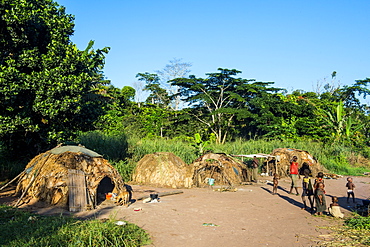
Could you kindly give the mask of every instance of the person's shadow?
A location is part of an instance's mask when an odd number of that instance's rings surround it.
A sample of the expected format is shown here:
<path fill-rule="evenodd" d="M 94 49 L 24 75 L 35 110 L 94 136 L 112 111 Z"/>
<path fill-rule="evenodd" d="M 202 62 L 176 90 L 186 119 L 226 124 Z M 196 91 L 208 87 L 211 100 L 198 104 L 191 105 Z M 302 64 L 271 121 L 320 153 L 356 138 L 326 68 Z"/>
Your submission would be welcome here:
<path fill-rule="evenodd" d="M 279 186 L 278 187 L 278 191 L 277 195 L 281 198 L 285 200 L 291 204 L 293 204 L 295 206 L 302 208 L 304 208 L 304 204 L 288 196 L 285 196 L 278 192 L 283 191 L 287 193 L 290 193 L 286 189 Z M 272 192 L 269 188 L 261 187 L 264 190 L 272 194 Z M 299 196 L 295 196 L 300 199 L 301 197 Z M 310 211 L 309 208 L 307 211 L 311 212 Z"/>
<path fill-rule="evenodd" d="M 288 193 L 290 192 L 286 189 L 280 186 L 278 186 L 278 193 L 279 191 L 283 191 L 287 193 Z M 272 194 L 272 190 L 271 190 L 267 188 L 262 187 L 264 190 Z M 273 187 L 273 184 L 269 183 L 270 186 Z"/>

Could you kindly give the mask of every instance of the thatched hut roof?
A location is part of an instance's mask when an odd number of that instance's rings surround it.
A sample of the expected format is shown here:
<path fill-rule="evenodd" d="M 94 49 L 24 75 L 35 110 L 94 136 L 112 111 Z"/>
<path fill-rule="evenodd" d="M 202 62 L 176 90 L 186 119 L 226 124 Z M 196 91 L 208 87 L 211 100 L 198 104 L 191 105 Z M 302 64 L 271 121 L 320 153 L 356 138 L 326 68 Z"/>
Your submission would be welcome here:
<path fill-rule="evenodd" d="M 134 171 L 133 176 L 133 181 L 142 184 L 146 184 L 158 186 L 162 186 L 176 188 L 188 188 L 192 186 L 191 178 L 193 173 L 192 167 L 188 165 L 184 162 L 178 157 L 172 153 L 166 152 L 156 152 L 158 153 L 149 154 L 145 155 L 138 163 Z"/>
<path fill-rule="evenodd" d="M 245 164 L 241 161 L 225 154 L 208 153 L 195 160 L 192 164 L 194 168 L 193 182 L 196 187 L 200 187 L 207 186 L 208 182 L 210 178 L 214 179 L 215 185 L 235 186 L 247 181 L 247 168 Z"/>
<path fill-rule="evenodd" d="M 308 163 L 313 175 L 315 176 L 319 171 L 323 171 L 325 169 L 318 161 L 318 160 L 307 151 L 297 149 L 289 148 L 279 148 L 272 151 L 271 155 L 275 156 L 277 161 L 277 167 L 278 171 L 277 172 L 282 176 L 288 176 L 287 172 L 289 169 L 290 163 L 293 157 L 293 156 L 297 156 L 299 165 L 301 166 L 304 162 Z"/>
<path fill-rule="evenodd" d="M 86 195 L 81 197 L 85 206 L 89 205 L 93 207 L 103 200 L 105 193 L 112 192 L 118 193 L 126 190 L 124 182 L 117 170 L 98 154 L 92 151 L 82 147 L 72 146 L 59 147 L 38 155 L 29 162 L 25 170 L 20 177 L 16 190 L 16 194 L 22 194 L 23 202 L 31 199 L 35 199 L 39 201 L 44 201 L 52 205 L 64 206 L 71 205 L 71 191 L 75 190 L 77 186 L 81 187 L 79 193 Z M 77 197 L 81 195 L 73 195 Z"/>

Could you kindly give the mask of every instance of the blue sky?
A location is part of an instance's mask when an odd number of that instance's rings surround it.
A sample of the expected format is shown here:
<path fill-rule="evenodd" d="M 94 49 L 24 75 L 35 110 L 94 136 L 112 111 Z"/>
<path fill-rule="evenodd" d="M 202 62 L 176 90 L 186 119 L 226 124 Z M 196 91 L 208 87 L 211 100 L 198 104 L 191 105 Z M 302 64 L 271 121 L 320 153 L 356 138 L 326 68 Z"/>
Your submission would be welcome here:
<path fill-rule="evenodd" d="M 112 47 L 106 58 L 104 73 L 115 87 L 132 86 L 136 80 L 135 75 L 142 72 L 153 72 L 160 70 L 174 58 L 181 58 L 185 62 L 192 62 L 191 73 L 199 77 L 206 77 L 205 73 L 216 72 L 219 67 L 239 70 L 243 72 L 240 77 L 262 81 L 273 81 L 277 87 L 282 87 L 291 90 L 299 89 L 307 91 L 314 91 L 318 81 L 331 81 L 331 72 L 337 71 L 336 81 L 343 85 L 353 84 L 355 80 L 370 77 L 370 0 L 345 1 L 341 0 L 305 1 L 232 0 L 226 1 L 212 0 L 142 0 L 112 0 L 108 1 L 94 0 L 59 0 L 58 3 L 66 7 L 66 12 L 75 15 L 75 33 L 71 40 L 81 49 L 85 49 L 90 39 L 95 41 L 94 48 Z"/>

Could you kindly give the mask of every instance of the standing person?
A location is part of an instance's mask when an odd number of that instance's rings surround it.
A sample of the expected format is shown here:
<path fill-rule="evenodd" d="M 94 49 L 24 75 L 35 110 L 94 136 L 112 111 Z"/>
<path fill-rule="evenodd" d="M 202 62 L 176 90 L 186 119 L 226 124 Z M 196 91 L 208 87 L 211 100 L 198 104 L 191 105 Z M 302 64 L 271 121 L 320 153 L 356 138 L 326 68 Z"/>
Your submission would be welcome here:
<path fill-rule="evenodd" d="M 318 173 L 315 180 L 314 186 L 316 189 L 316 185 L 320 182 L 324 184 L 325 186 L 324 182 L 324 178 L 323 180 L 324 175 L 323 172 L 318 172 Z"/>
<path fill-rule="evenodd" d="M 355 186 L 351 177 L 348 177 L 347 180 L 347 185 L 346 183 L 347 191 L 347 203 L 349 203 L 350 196 L 352 196 L 353 200 L 353 203 L 355 203 L 355 197 L 354 192 Z"/>
<path fill-rule="evenodd" d="M 307 169 L 304 170 L 304 175 L 302 183 L 302 200 L 304 204 L 304 208 L 301 209 L 307 209 L 306 198 L 306 196 L 309 200 L 311 208 L 310 211 L 312 214 L 313 210 L 313 200 L 312 196 L 314 195 L 313 191 L 313 187 L 311 181 L 310 175 L 310 171 Z"/>
<path fill-rule="evenodd" d="M 319 215 L 323 215 L 323 213 L 326 209 L 326 203 L 324 191 L 324 185 L 322 182 L 318 182 L 320 183 L 317 183 L 317 186 L 315 190 L 314 197 L 315 195 L 316 210 L 316 214 Z"/>
<path fill-rule="evenodd" d="M 252 177 L 253 175 L 252 181 L 257 183 L 258 177 L 258 173 L 259 161 L 256 156 L 253 157 L 252 168 Z"/>
<path fill-rule="evenodd" d="M 274 173 L 273 180 L 273 193 L 272 193 L 273 195 L 277 194 L 278 182 L 280 178 L 278 174 L 276 173 Z"/>
<path fill-rule="evenodd" d="M 291 161 L 289 172 L 290 170 L 290 175 L 292 182 L 289 194 L 292 194 L 293 188 L 295 188 L 296 193 L 297 197 L 299 195 L 298 188 L 297 179 L 300 178 L 299 175 L 298 168 L 298 164 L 297 160 L 298 160 L 297 156 L 293 156 L 292 163 Z"/>

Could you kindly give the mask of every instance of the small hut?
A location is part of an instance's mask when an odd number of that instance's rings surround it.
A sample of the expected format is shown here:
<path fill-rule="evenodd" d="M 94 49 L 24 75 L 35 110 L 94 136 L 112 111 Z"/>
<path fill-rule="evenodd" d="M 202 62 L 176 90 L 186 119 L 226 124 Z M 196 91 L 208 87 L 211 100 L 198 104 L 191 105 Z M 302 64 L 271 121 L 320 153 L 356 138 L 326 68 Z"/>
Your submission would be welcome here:
<path fill-rule="evenodd" d="M 198 158 L 198 159 L 193 162 L 192 166 L 194 167 L 193 182 L 194 186 L 199 187 L 203 187 L 208 185 L 211 178 L 215 185 L 221 185 L 232 186 L 239 185 L 244 182 L 248 181 L 247 171 L 247 167 L 241 160 L 235 159 L 228 155 L 221 153 L 208 153 Z"/>
<path fill-rule="evenodd" d="M 69 206 L 69 211 L 82 211 L 94 207 L 105 200 L 105 194 L 109 192 L 118 193 L 126 190 L 124 182 L 118 171 L 97 153 L 80 146 L 62 146 L 38 155 L 30 161 L 26 168 L 20 175 L 19 181 L 16 189 L 16 193 L 21 196 L 17 204 L 21 201 L 26 202 L 33 198 L 37 201 L 43 201 L 51 205 L 62 206 Z"/>
<path fill-rule="evenodd" d="M 142 184 L 147 184 L 157 186 L 161 186 L 175 188 L 189 188 L 192 186 L 192 182 L 191 178 L 193 173 L 192 167 L 188 165 L 184 162 L 178 157 L 172 153 L 166 152 L 156 152 L 158 153 L 149 154 L 145 155 L 138 163 L 134 171 L 133 176 L 133 181 Z"/>
<path fill-rule="evenodd" d="M 325 169 L 318 161 L 318 160 L 307 151 L 297 149 L 287 148 L 280 148 L 273 150 L 271 154 L 272 155 L 276 157 L 276 164 L 277 171 L 274 172 L 276 172 L 281 176 L 288 176 L 288 172 L 291 160 L 292 160 L 293 156 L 297 156 L 300 166 L 305 162 L 308 164 L 314 176 L 320 171 L 324 171 Z"/>

